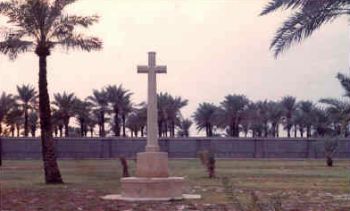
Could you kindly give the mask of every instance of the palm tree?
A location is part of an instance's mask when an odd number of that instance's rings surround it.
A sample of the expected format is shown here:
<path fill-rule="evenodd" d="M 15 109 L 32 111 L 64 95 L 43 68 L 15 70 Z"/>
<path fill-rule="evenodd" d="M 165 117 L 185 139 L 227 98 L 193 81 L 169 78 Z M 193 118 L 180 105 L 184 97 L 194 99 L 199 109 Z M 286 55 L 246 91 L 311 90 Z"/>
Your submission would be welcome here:
<path fill-rule="evenodd" d="M 95 116 L 98 121 L 99 129 L 99 133 L 100 137 L 105 137 L 106 135 L 105 129 L 106 115 L 109 112 L 108 103 L 109 102 L 108 95 L 107 91 L 104 89 L 100 90 L 102 91 L 94 90 L 92 96 L 89 96 L 88 99 L 92 104 L 94 108 Z"/>
<path fill-rule="evenodd" d="M 158 129 L 159 137 L 166 136 L 167 136 L 168 130 L 168 122 L 169 118 L 168 116 L 168 112 L 171 102 L 171 100 L 172 96 L 168 93 L 162 93 L 161 91 L 161 93 L 157 95 L 157 99 L 158 117 Z"/>
<path fill-rule="evenodd" d="M 242 95 L 228 95 L 228 97 L 227 95 L 222 103 L 221 101 L 221 108 L 219 113 L 220 117 L 221 125 L 228 130 L 228 135 L 234 137 L 238 137 L 239 135 L 239 127 L 241 120 L 242 122 L 244 112 L 247 108 L 249 104 L 249 100 L 246 96 Z"/>
<path fill-rule="evenodd" d="M 334 136 L 334 131 L 330 126 L 330 119 L 329 114 L 325 109 L 316 107 L 314 110 L 314 121 L 313 125 L 314 129 L 314 136 L 324 137 L 325 136 Z"/>
<path fill-rule="evenodd" d="M 39 57 L 39 104 L 43 160 L 44 164 L 45 180 L 47 184 L 63 183 L 63 182 L 56 159 L 56 155 L 52 138 L 51 114 L 50 103 L 47 85 L 47 58 L 55 47 L 60 46 L 66 49 L 79 49 L 88 51 L 101 49 L 102 43 L 98 38 L 92 37 L 86 37 L 82 34 L 77 32 L 75 29 L 80 26 L 86 28 L 90 26 L 98 21 L 98 17 L 94 16 L 90 17 L 83 17 L 64 14 L 63 11 L 67 6 L 77 1 L 75 0 L 55 0 L 51 1 L 43 0 L 34 0 L 20 1 L 12 0 L 10 1 L 4 1 L 0 2 L 0 14 L 8 17 L 8 23 L 15 27 L 2 30 L 4 40 L 0 42 L 0 51 L 8 56 L 13 60 L 21 53 L 32 51 Z"/>
<path fill-rule="evenodd" d="M 144 103 L 138 104 L 139 108 L 137 108 L 136 107 L 135 112 L 138 118 L 140 127 L 141 137 L 144 137 L 144 133 L 147 123 L 147 104 L 143 102 Z"/>
<path fill-rule="evenodd" d="M 126 130 L 125 132 L 126 124 L 126 118 L 127 114 L 131 112 L 132 108 L 132 106 L 130 98 L 132 94 L 130 91 L 123 88 L 122 85 L 117 86 L 113 85 L 108 85 L 106 89 L 108 96 L 108 100 L 112 105 L 113 110 L 114 114 L 114 130 L 115 136 L 120 136 L 120 120 L 122 120 L 123 135 L 125 138 L 126 134 Z"/>
<path fill-rule="evenodd" d="M 54 100 L 53 104 L 57 107 L 64 124 L 65 130 L 65 137 L 68 137 L 69 135 L 69 121 L 72 116 L 74 116 L 75 112 L 76 104 L 76 99 L 77 99 L 73 93 L 69 93 L 63 92 L 63 94 L 57 93 L 58 94 L 54 94 Z"/>
<path fill-rule="evenodd" d="M 182 119 L 184 120 L 180 120 L 180 121 L 177 126 L 178 126 L 179 130 L 178 131 L 178 136 L 183 137 L 189 137 L 190 133 L 190 128 L 193 123 L 190 119 Z"/>
<path fill-rule="evenodd" d="M 181 120 L 182 117 L 181 112 L 180 110 L 185 106 L 188 104 L 188 100 L 184 99 L 178 96 L 176 97 L 169 96 L 172 97 L 169 99 L 170 101 L 168 105 L 169 105 L 167 109 L 169 123 L 170 135 L 172 137 L 176 136 L 175 135 L 175 127 L 177 123 L 183 123 L 187 124 L 189 123 L 188 121 L 182 122 L 185 120 Z M 184 132 L 188 135 L 187 131 L 186 130 L 182 132 Z"/>
<path fill-rule="evenodd" d="M 296 100 L 296 98 L 291 96 L 286 96 L 282 98 L 281 103 L 282 108 L 283 106 L 285 121 L 285 127 L 287 131 L 287 136 L 290 137 L 292 137 L 291 136 L 290 132 L 293 125 L 292 121 L 292 117 L 297 107 Z"/>
<path fill-rule="evenodd" d="M 321 99 L 320 102 L 325 104 L 327 105 L 326 112 L 328 113 L 329 117 L 329 121 L 331 121 L 333 126 L 333 129 L 337 135 L 342 135 L 345 137 L 349 136 L 348 131 L 348 127 L 350 120 L 350 103 L 349 101 L 333 99 L 334 98 L 324 98 L 326 99 Z"/>
<path fill-rule="evenodd" d="M 349 15 L 350 9 L 350 1 L 346 0 L 270 0 L 270 1 L 263 10 L 260 15 L 265 15 L 274 12 L 279 9 L 285 10 L 290 9 L 295 11 L 290 16 L 277 31 L 275 36 L 269 48 L 274 49 L 275 58 L 286 49 L 290 47 L 293 43 L 297 43 L 312 35 L 315 30 L 319 28 L 324 24 L 333 21 L 334 19 L 343 15 Z"/>
<path fill-rule="evenodd" d="M 262 115 L 261 109 L 261 105 L 259 105 L 259 102 L 255 103 L 254 102 L 250 102 L 247 107 L 242 113 L 242 117 L 240 123 L 240 124 L 246 137 L 248 128 L 246 127 L 249 127 L 252 132 L 252 137 L 262 137 L 265 127 Z M 229 134 L 233 132 L 231 131 L 230 133 L 230 127 L 228 130 L 228 135 L 233 136 Z M 246 121 L 250 121 L 249 122 L 248 126 Z"/>
<path fill-rule="evenodd" d="M 36 132 L 38 124 L 38 118 L 39 120 L 38 114 L 34 111 L 33 111 L 28 114 L 28 124 L 32 137 L 35 137 L 36 136 Z"/>
<path fill-rule="evenodd" d="M 87 136 L 88 127 L 87 123 L 89 122 L 91 108 L 92 104 L 91 103 L 87 101 L 83 101 L 77 98 L 76 99 L 74 109 L 74 113 L 80 125 L 80 137 Z"/>
<path fill-rule="evenodd" d="M 13 108 L 14 102 L 13 96 L 11 94 L 7 94 L 4 92 L 2 92 L 0 96 L 0 136 L 1 136 L 3 131 L 2 130 L 2 125 L 3 121 L 8 114 L 11 109 Z"/>
<path fill-rule="evenodd" d="M 300 101 L 298 104 L 299 112 L 301 116 L 300 118 L 301 122 L 299 123 L 306 127 L 306 136 L 307 138 L 311 137 L 312 134 L 311 133 L 312 125 L 314 121 L 314 111 L 315 107 L 313 103 L 310 101 Z M 303 137 L 303 133 L 302 133 L 303 130 L 301 126 L 299 125 L 300 128 L 302 131 L 300 131 L 301 133 L 301 137 Z"/>
<path fill-rule="evenodd" d="M 61 112 L 57 110 L 54 108 L 52 111 L 51 124 L 52 122 L 53 133 L 54 133 L 56 137 L 63 137 L 63 132 L 64 124 Z"/>
<path fill-rule="evenodd" d="M 267 108 L 268 110 L 268 118 L 271 124 L 271 132 L 273 137 L 278 137 L 279 135 L 279 126 L 283 113 L 283 109 L 280 103 L 278 102 L 270 101 L 268 104 Z"/>
<path fill-rule="evenodd" d="M 126 117 L 132 110 L 132 104 L 130 98 L 132 94 L 129 90 L 125 89 L 124 89 L 122 85 L 116 86 L 108 85 L 110 86 L 107 86 L 106 90 L 108 94 L 108 99 L 109 101 L 112 105 L 114 113 L 114 130 L 115 136 L 120 136 L 120 118 L 122 121 L 123 135 L 125 138 L 126 134 L 126 130 L 125 132 L 126 124 Z"/>
<path fill-rule="evenodd" d="M 213 129 L 215 125 L 216 121 L 216 116 L 218 109 L 218 107 L 213 104 L 204 102 L 206 103 L 201 103 L 195 112 L 193 116 L 195 122 L 199 131 L 205 129 L 206 133 L 206 136 L 209 137 L 213 136 Z"/>
<path fill-rule="evenodd" d="M 17 106 L 12 109 L 11 110 L 6 117 L 5 121 L 7 125 L 8 126 L 9 126 L 12 137 L 14 137 L 15 136 L 15 132 L 16 130 L 16 135 L 18 137 L 20 136 L 20 132 L 21 126 L 23 123 L 22 114 L 23 116 L 23 112 L 24 111 L 20 110 Z"/>
<path fill-rule="evenodd" d="M 17 86 L 17 89 L 18 95 L 16 98 L 19 102 L 18 106 L 19 105 L 22 109 L 24 114 L 24 136 L 27 137 L 29 132 L 28 119 L 28 110 L 32 108 L 35 103 L 35 101 L 37 97 L 37 93 L 35 90 L 35 88 L 30 85 L 23 85 L 21 86 Z"/>

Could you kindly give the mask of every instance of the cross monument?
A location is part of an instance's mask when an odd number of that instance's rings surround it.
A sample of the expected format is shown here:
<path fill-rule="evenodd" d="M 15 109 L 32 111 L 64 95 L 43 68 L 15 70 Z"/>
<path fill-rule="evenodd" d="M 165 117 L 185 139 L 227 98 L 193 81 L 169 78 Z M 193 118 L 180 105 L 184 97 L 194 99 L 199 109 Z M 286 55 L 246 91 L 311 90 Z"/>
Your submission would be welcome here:
<path fill-rule="evenodd" d="M 147 142 L 145 152 L 141 152 L 137 153 L 136 158 L 137 159 L 136 166 L 135 177 L 127 177 L 121 179 L 121 195 L 117 195 L 117 199 L 129 201 L 164 201 L 176 199 L 183 199 L 184 197 L 183 193 L 184 181 L 184 177 L 175 177 L 169 176 L 168 156 L 168 152 L 161 152 L 158 141 L 157 97 L 156 86 L 156 74 L 161 73 L 166 73 L 168 67 L 164 66 L 156 66 L 156 52 L 148 52 L 148 66 L 137 66 L 137 73 L 148 73 L 148 92 L 147 125 Z"/>
<path fill-rule="evenodd" d="M 137 73 L 148 73 L 148 92 L 147 123 L 147 143 L 145 151 L 148 152 L 159 152 L 158 135 L 158 119 L 157 115 L 158 111 L 157 110 L 157 96 L 156 73 L 167 73 L 167 66 L 156 66 L 156 52 L 148 52 L 148 66 L 142 65 L 137 66 Z"/>

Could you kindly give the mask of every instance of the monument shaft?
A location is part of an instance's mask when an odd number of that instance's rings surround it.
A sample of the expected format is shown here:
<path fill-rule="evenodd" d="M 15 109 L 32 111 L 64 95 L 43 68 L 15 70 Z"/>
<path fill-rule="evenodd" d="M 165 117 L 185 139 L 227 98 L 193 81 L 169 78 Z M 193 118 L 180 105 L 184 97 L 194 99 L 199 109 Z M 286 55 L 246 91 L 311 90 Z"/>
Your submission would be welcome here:
<path fill-rule="evenodd" d="M 157 96 L 156 73 L 166 73 L 166 66 L 156 66 L 156 52 L 148 52 L 148 66 L 138 66 L 138 73 L 148 73 L 148 93 L 147 124 L 147 143 L 145 151 L 148 152 L 159 152 L 158 135 L 158 119 L 157 100 Z"/>

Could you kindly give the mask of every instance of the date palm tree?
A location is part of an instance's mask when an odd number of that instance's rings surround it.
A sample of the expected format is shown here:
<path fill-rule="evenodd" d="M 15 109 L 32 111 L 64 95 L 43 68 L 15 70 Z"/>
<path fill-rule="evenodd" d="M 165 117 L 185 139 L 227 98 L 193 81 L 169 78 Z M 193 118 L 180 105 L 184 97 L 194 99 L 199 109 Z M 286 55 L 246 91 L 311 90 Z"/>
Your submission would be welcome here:
<path fill-rule="evenodd" d="M 73 93 L 69 93 L 63 92 L 63 94 L 57 93 L 58 94 L 54 94 L 54 98 L 53 105 L 55 105 L 56 106 L 59 113 L 60 113 L 60 117 L 61 117 L 64 124 L 65 132 L 65 137 L 68 137 L 69 135 L 69 122 L 71 117 L 74 116 L 75 112 L 77 98 L 76 97 Z"/>
<path fill-rule="evenodd" d="M 37 98 L 37 93 L 35 89 L 35 88 L 30 85 L 24 85 L 20 86 L 17 86 L 18 97 L 17 95 L 16 97 L 17 101 L 19 101 L 18 105 L 20 106 L 23 111 L 24 115 L 24 136 L 27 137 L 29 132 L 28 118 L 29 118 L 28 114 L 28 110 L 32 108 L 34 106 L 36 98 Z"/>
<path fill-rule="evenodd" d="M 206 103 L 201 103 L 195 112 L 193 116 L 193 118 L 197 126 L 197 129 L 200 131 L 204 129 L 205 129 L 206 135 L 208 137 L 214 136 L 213 135 L 213 130 L 217 120 L 217 116 L 216 116 L 218 111 L 218 107 L 213 104 L 204 102 Z"/>
<path fill-rule="evenodd" d="M 16 132 L 16 136 L 19 137 L 20 135 L 20 131 L 22 123 L 23 125 L 23 121 L 22 114 L 23 116 L 23 111 L 16 106 L 12 109 L 11 110 L 6 117 L 5 121 L 7 125 L 9 128 L 10 132 L 13 138 L 15 135 L 15 130 Z"/>
<path fill-rule="evenodd" d="M 273 137 L 279 137 L 279 127 L 280 123 L 283 113 L 283 109 L 280 103 L 280 102 L 269 101 L 267 108 L 268 110 L 268 118 L 271 124 L 271 132 Z"/>
<path fill-rule="evenodd" d="M 170 101 L 171 95 L 168 93 L 162 93 L 162 92 L 157 95 L 157 101 L 158 119 L 158 129 L 159 137 L 166 136 L 167 136 L 168 130 L 168 123 L 169 119 L 168 114 L 168 108 L 170 107 L 171 99 Z"/>
<path fill-rule="evenodd" d="M 114 114 L 114 122 L 113 124 L 115 136 L 120 136 L 120 120 L 122 120 L 123 135 L 125 138 L 126 134 L 126 130 L 125 132 L 126 124 L 126 118 L 127 114 L 131 112 L 132 108 L 132 106 L 130 98 L 132 94 L 129 90 L 123 88 L 122 85 L 117 86 L 115 85 L 111 85 L 107 86 L 106 91 L 108 96 L 108 100 L 112 105 L 113 110 Z"/>
<path fill-rule="evenodd" d="M 329 117 L 329 121 L 331 121 L 333 126 L 333 129 L 337 135 L 342 135 L 346 137 L 349 135 L 348 132 L 348 127 L 350 120 L 350 101 L 340 100 L 332 98 L 325 98 L 320 100 L 320 102 L 325 104 L 327 105 L 326 112 L 328 113 Z"/>
<path fill-rule="evenodd" d="M 291 132 L 290 134 L 293 125 L 292 118 L 295 111 L 297 107 L 296 98 L 291 96 L 284 96 L 281 101 L 281 105 L 283 108 L 284 115 L 285 119 L 285 128 L 287 131 L 287 136 L 290 137 L 291 137 Z"/>
<path fill-rule="evenodd" d="M 27 0 L 25 1 L 11 0 L 9 1 L 0 1 L 0 15 L 6 16 L 12 28 L 3 28 L 1 32 L 3 39 L 0 43 L 0 52 L 8 56 L 13 60 L 21 53 L 32 51 L 39 57 L 39 104 L 41 135 L 43 160 L 44 164 L 45 180 L 46 184 L 52 184 L 63 183 L 56 159 L 56 155 L 52 138 L 51 114 L 50 103 L 47 85 L 47 58 L 55 47 L 61 46 L 65 49 L 79 49 L 88 51 L 101 49 L 102 43 L 98 38 L 92 37 L 87 37 L 76 31 L 77 27 L 87 28 L 98 21 L 98 17 L 94 16 L 88 17 L 84 17 L 73 15 L 68 15 L 64 13 L 64 8 L 78 0 Z"/>
<path fill-rule="evenodd" d="M 96 118 L 98 122 L 99 128 L 99 133 L 100 137 L 105 137 L 106 135 L 105 126 L 106 118 L 106 114 L 109 113 L 108 102 L 109 104 L 108 93 L 105 89 L 101 89 L 100 91 L 98 90 L 93 90 L 93 94 L 87 98 L 92 104 L 94 109 L 94 113 Z"/>
<path fill-rule="evenodd" d="M 29 113 L 28 118 L 28 124 L 32 137 L 35 137 L 36 136 L 36 132 L 38 124 L 38 117 L 39 119 L 37 112 L 33 111 Z"/>
<path fill-rule="evenodd" d="M 241 122 L 243 118 L 244 112 L 247 108 L 249 104 L 249 100 L 246 96 L 242 95 L 227 95 L 224 100 L 224 101 L 221 102 L 221 108 L 219 114 L 221 122 L 221 124 L 224 128 L 228 129 L 228 135 L 234 137 L 238 137 L 239 135 L 239 130 L 240 122 Z"/>
<path fill-rule="evenodd" d="M 301 124 L 305 127 L 306 131 L 305 130 L 307 139 L 308 138 L 311 137 L 312 134 L 311 133 L 312 125 L 314 121 L 314 111 L 315 107 L 313 103 L 310 101 L 300 101 L 298 104 L 299 112 L 300 110 L 301 120 Z M 303 138 L 303 134 L 301 131 L 301 135 Z"/>
<path fill-rule="evenodd" d="M 80 137 L 87 136 L 88 128 L 88 123 L 90 119 L 89 119 L 91 115 L 91 108 L 92 104 L 90 102 L 81 100 L 77 98 L 75 102 L 74 113 L 80 125 Z"/>
<path fill-rule="evenodd" d="M 190 135 L 190 128 L 193 123 L 190 119 L 182 119 L 184 120 L 180 120 L 177 126 L 178 126 L 179 130 L 178 131 L 178 136 L 183 137 L 189 137 Z"/>
<path fill-rule="evenodd" d="M 304 39 L 312 35 L 315 30 L 341 16 L 350 14 L 350 0 L 270 0 L 270 1 L 259 15 L 264 15 L 269 14 L 278 10 L 286 10 L 291 9 L 293 12 L 277 31 L 271 43 L 270 48 L 274 50 L 275 57 L 291 46 L 292 44 L 300 42 Z"/>
<path fill-rule="evenodd" d="M 14 99 L 12 95 L 4 92 L 2 92 L 0 96 L 0 136 L 1 136 L 3 131 L 2 130 L 2 125 L 5 118 L 13 107 L 14 103 Z"/>
<path fill-rule="evenodd" d="M 182 117 L 181 113 L 181 109 L 187 105 L 189 101 L 178 96 L 177 97 L 173 97 L 171 96 L 169 105 L 167 109 L 168 116 L 169 122 L 170 136 L 173 137 L 175 136 L 175 128 L 176 124 L 180 123 L 181 126 L 181 122 L 185 124 L 183 129 L 185 129 L 184 131 L 186 134 L 184 135 L 188 135 L 188 131 L 186 129 L 186 126 L 188 126 L 188 121 L 183 122 L 184 120 L 181 121 Z"/>

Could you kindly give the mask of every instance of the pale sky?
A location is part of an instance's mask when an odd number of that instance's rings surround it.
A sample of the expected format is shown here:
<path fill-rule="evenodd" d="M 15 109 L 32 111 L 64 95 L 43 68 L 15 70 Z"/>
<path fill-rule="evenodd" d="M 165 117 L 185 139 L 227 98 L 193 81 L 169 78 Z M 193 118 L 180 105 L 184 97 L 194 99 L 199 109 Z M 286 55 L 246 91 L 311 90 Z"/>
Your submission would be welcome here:
<path fill-rule="evenodd" d="M 184 117 L 190 117 L 200 102 L 212 102 L 218 105 L 227 94 L 243 94 L 254 100 L 262 100 L 266 99 L 277 100 L 286 95 L 296 96 L 299 100 L 308 99 L 316 101 L 323 97 L 340 97 L 344 93 L 335 77 L 337 72 L 349 73 L 349 26 L 348 19 L 342 18 L 322 28 L 300 45 L 296 45 L 276 60 L 269 48 L 270 41 L 278 27 L 287 15 L 278 13 L 262 17 L 257 16 L 267 1 L 260 0 L 139 0 L 81 0 L 68 10 L 81 15 L 97 14 L 101 16 L 100 22 L 85 33 L 98 36 L 104 41 L 104 49 L 98 52 L 86 53 L 77 51 L 68 53 L 59 49 L 52 53 L 48 61 L 48 76 L 50 93 L 67 91 L 76 93 L 77 97 L 84 98 L 91 94 L 93 88 L 99 89 L 109 84 L 121 84 L 134 93 L 132 100 L 136 103 L 146 100 L 146 75 L 136 73 L 136 66 L 147 64 L 147 51 L 157 51 L 157 64 L 168 66 L 168 74 L 158 76 L 158 91 L 167 92 L 189 100 L 189 104 L 183 111 Z M 0 91 L 15 93 L 17 84 L 32 84 L 37 86 L 38 74 L 38 58 L 32 53 L 20 56 L 15 62 L 11 62 L 4 56 L 0 55 Z"/>

